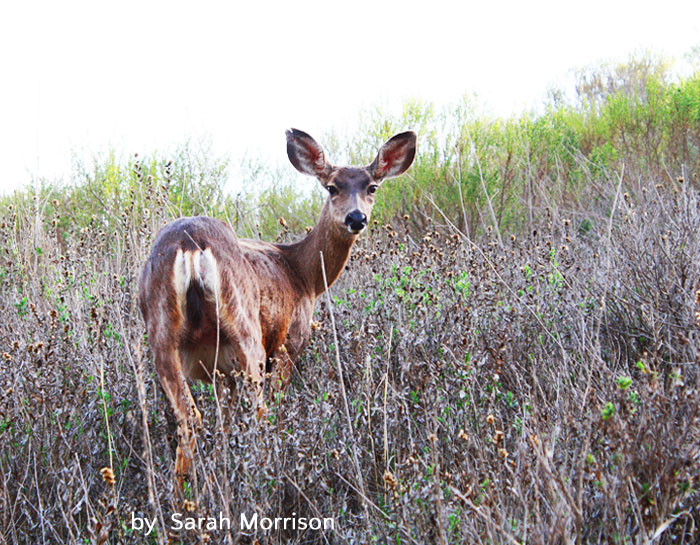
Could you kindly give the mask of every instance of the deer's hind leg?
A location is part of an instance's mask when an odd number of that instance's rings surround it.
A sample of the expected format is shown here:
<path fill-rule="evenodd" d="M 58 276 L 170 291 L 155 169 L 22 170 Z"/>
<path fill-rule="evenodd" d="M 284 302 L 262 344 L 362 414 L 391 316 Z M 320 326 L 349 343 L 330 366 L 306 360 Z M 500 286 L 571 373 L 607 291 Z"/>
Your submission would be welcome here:
<path fill-rule="evenodd" d="M 175 472 L 179 486 L 183 487 L 185 478 L 188 474 L 193 460 L 196 444 L 196 432 L 201 426 L 201 414 L 197 408 L 182 370 L 182 366 L 178 351 L 174 349 L 155 353 L 155 365 L 161 384 L 175 415 L 177 426 L 177 443 Z"/>
<path fill-rule="evenodd" d="M 150 314 L 147 323 L 150 340 L 153 348 L 155 368 L 176 419 L 177 427 L 176 476 L 178 485 L 183 488 L 185 478 L 189 472 L 193 459 L 196 444 L 195 437 L 196 432 L 201 426 L 201 414 L 197 408 L 186 379 L 178 347 L 183 325 L 181 310 L 178 305 L 173 304 L 167 311 L 167 304 Z"/>

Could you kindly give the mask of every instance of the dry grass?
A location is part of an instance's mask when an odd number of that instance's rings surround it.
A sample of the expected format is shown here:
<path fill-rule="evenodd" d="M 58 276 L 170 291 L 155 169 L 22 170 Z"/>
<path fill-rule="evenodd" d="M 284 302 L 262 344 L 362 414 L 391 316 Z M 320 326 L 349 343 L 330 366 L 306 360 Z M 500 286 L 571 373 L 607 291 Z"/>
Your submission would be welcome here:
<path fill-rule="evenodd" d="M 14 543 L 433 543 L 695 543 L 699 534 L 698 491 L 700 443 L 699 399 L 700 217 L 697 183 L 621 184 L 615 179 L 596 188 L 600 197 L 585 210 L 535 210 L 535 229 L 515 235 L 489 233 L 472 242 L 439 216 L 418 234 L 408 221 L 373 227 L 356 248 L 346 273 L 316 307 L 320 326 L 298 364 L 291 388 L 282 397 L 269 397 L 269 419 L 259 423 L 250 413 L 245 395 L 229 396 L 225 387 L 192 386 L 206 426 L 198 441 L 196 473 L 184 504 L 173 489 L 174 423 L 154 372 L 135 300 L 137 276 L 158 226 L 175 215 L 146 186 L 138 208 L 128 199 L 78 231 L 64 215 L 54 223 L 46 202 L 20 201 L 2 213 L 0 270 L 0 358 L 0 542 Z M 335 532 L 272 531 L 247 536 L 237 532 L 165 532 L 171 513 L 190 509 L 196 516 L 249 514 L 335 518 Z M 131 529 L 131 514 L 158 518 L 158 533 L 147 536 Z M 331 311 L 344 377 L 339 376 Z M 341 379 L 347 394 L 349 420 L 344 409 Z M 246 391 L 245 379 L 237 379 L 237 390 Z"/>

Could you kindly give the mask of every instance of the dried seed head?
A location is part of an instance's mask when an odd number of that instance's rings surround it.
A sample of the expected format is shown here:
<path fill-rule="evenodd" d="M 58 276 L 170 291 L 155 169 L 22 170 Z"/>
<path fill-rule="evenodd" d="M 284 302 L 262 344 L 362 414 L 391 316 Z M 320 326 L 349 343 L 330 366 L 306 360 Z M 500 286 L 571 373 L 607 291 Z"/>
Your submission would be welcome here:
<path fill-rule="evenodd" d="M 388 470 L 386 470 L 383 476 L 384 481 L 385 483 L 391 490 L 395 490 L 397 488 L 398 482 L 395 476 Z"/>
<path fill-rule="evenodd" d="M 103 467 L 100 471 L 104 481 L 110 486 L 114 486 L 114 485 L 116 481 L 115 476 L 112 469 L 109 467 Z"/>

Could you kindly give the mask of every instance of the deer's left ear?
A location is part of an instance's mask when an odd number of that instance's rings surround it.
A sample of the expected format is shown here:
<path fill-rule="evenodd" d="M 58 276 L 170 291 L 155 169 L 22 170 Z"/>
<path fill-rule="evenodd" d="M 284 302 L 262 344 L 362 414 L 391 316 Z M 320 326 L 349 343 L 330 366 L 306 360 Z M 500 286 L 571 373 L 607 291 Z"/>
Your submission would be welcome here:
<path fill-rule="evenodd" d="M 300 172 L 307 175 L 314 176 L 324 182 L 333 171 L 333 167 L 327 161 L 323 149 L 311 136 L 304 132 L 297 129 L 289 129 L 286 132 L 288 158 L 295 168 Z"/>
<path fill-rule="evenodd" d="M 416 151 L 416 134 L 411 131 L 407 131 L 394 136 L 384 144 L 371 164 L 368 169 L 376 181 L 379 181 L 401 175 L 409 168 L 414 159 Z"/>

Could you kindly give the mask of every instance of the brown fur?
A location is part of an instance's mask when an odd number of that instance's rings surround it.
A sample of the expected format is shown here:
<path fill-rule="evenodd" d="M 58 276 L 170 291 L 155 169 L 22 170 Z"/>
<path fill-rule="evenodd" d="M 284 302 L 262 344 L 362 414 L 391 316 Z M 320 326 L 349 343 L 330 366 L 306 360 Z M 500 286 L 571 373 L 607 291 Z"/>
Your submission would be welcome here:
<path fill-rule="evenodd" d="M 159 232 L 139 282 L 139 301 L 154 354 L 155 368 L 177 419 L 179 440 L 176 468 L 179 481 L 189 470 L 195 443 L 192 428 L 201 426 L 201 418 L 186 382 L 187 378 L 209 381 L 217 370 L 225 374 L 238 370 L 244 370 L 258 388 L 257 404 L 261 410 L 263 372 L 268 361 L 278 361 L 278 372 L 284 387 L 288 384 L 294 362 L 308 341 L 311 330 L 311 319 L 316 298 L 325 291 L 321 260 L 322 252 L 328 285 L 334 282 L 344 268 L 357 235 L 369 219 L 374 200 L 374 191 L 383 179 L 401 174 L 409 167 L 415 154 L 415 134 L 407 133 L 395 136 L 383 146 L 374 162 L 367 168 L 334 167 L 326 161 L 322 148 L 306 133 L 291 129 L 287 134 L 289 159 L 303 173 L 315 176 L 330 193 L 317 224 L 305 238 L 294 244 L 276 244 L 260 241 L 238 239 L 230 226 L 216 219 L 205 217 L 181 218 L 167 225 Z"/>

